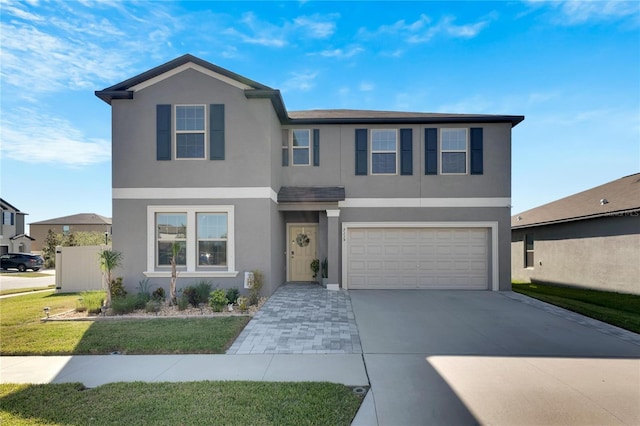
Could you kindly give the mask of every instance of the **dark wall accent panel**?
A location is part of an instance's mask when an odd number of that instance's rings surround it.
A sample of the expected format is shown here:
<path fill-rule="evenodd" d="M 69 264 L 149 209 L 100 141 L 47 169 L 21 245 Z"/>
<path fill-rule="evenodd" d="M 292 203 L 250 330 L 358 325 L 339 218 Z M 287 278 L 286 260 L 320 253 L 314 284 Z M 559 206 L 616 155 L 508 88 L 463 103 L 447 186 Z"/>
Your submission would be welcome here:
<path fill-rule="evenodd" d="M 367 139 L 368 129 L 355 129 L 355 175 L 368 175 L 368 143 Z"/>
<path fill-rule="evenodd" d="M 313 129 L 313 166 L 317 166 L 316 167 L 320 165 L 320 155 L 319 151 L 320 135 L 320 130 L 318 129 Z"/>
<path fill-rule="evenodd" d="M 225 160 L 225 108 L 224 104 L 210 104 L 210 160 Z"/>
<path fill-rule="evenodd" d="M 171 160 L 172 156 L 171 152 L 172 130 L 172 121 L 171 117 L 172 105 L 156 105 L 156 114 L 157 126 L 156 130 L 157 148 L 157 161 L 166 161 Z"/>
<path fill-rule="evenodd" d="M 483 175 L 483 128 L 470 128 L 470 174 L 475 175 Z"/>
<path fill-rule="evenodd" d="M 412 148 L 413 146 L 412 129 L 400 129 L 400 142 L 401 154 L 400 158 L 401 166 L 401 175 L 413 175 L 413 161 Z"/>
<path fill-rule="evenodd" d="M 437 132 L 437 128 L 425 128 L 425 175 L 436 175 L 438 170 L 438 149 Z"/>

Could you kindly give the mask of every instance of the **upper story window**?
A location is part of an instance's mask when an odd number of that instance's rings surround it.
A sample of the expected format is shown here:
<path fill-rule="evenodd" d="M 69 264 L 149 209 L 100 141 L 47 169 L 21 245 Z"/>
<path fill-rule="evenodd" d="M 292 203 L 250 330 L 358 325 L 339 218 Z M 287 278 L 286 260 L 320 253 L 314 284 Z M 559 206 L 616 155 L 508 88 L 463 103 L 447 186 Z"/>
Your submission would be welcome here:
<path fill-rule="evenodd" d="M 10 211 L 3 211 L 2 214 L 2 224 L 5 225 L 14 225 L 14 213 Z"/>
<path fill-rule="evenodd" d="M 70 226 L 68 225 L 64 225 L 62 226 L 63 234 L 65 235 L 69 235 L 70 233 Z"/>
<path fill-rule="evenodd" d="M 291 131 L 292 137 L 292 145 L 293 165 L 310 165 L 310 129 L 295 129 Z"/>
<path fill-rule="evenodd" d="M 443 128 L 441 131 L 441 174 L 467 174 L 467 153 L 468 149 L 467 136 L 467 128 L 456 129 L 448 128 Z"/>
<path fill-rule="evenodd" d="M 176 159 L 204 159 L 206 154 L 205 131 L 205 118 L 206 114 L 204 105 L 175 105 L 176 153 Z"/>
<path fill-rule="evenodd" d="M 397 174 L 397 130 L 393 129 L 371 129 L 371 174 Z"/>

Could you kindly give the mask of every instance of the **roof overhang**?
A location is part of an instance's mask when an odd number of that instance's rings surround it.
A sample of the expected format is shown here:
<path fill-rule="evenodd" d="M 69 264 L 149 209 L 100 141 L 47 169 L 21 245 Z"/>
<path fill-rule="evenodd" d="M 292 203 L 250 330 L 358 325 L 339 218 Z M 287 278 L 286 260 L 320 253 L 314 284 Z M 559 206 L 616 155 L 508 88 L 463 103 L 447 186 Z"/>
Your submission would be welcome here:
<path fill-rule="evenodd" d="M 328 203 L 341 201 L 345 201 L 345 188 L 342 186 L 313 186 L 309 187 L 295 186 L 284 186 L 279 189 L 277 200 L 279 204 L 282 203 L 308 203 L 312 202 L 317 203 Z"/>
<path fill-rule="evenodd" d="M 364 125 L 373 124 L 443 124 L 466 123 L 511 123 L 512 128 L 524 120 L 524 116 L 501 116 L 497 115 L 493 116 L 478 115 L 478 116 L 468 115 L 470 116 L 458 117 L 454 116 L 424 117 L 378 117 L 374 118 L 364 117 L 355 117 L 351 118 L 347 117 L 319 118 L 289 118 L 289 124 L 307 125 L 338 124 L 360 124 Z"/>
<path fill-rule="evenodd" d="M 635 216 L 640 214 L 640 207 L 637 208 L 615 211 L 608 212 L 569 218 L 527 224 L 518 226 L 519 225 L 512 225 L 510 229 L 514 230 L 531 228 L 558 224 L 594 219 L 608 217 L 614 217 Z"/>

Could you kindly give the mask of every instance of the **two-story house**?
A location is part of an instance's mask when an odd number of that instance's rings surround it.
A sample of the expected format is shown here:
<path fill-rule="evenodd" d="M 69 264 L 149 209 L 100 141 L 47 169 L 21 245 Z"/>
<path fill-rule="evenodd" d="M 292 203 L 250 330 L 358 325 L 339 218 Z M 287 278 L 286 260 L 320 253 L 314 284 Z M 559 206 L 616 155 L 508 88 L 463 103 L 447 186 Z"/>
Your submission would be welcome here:
<path fill-rule="evenodd" d="M 525 118 L 521 116 L 415 113 L 354 110 L 287 111 L 279 91 L 187 54 L 95 94 L 112 107 L 113 171 L 113 248 L 124 253 L 123 280 L 131 288 L 146 276 L 157 285 L 168 286 L 172 242 L 181 242 L 178 280 L 184 285 L 203 279 L 225 287 L 243 287 L 244 272 L 260 269 L 265 275 L 264 294 L 270 294 L 284 282 L 316 281 L 309 264 L 315 259 L 328 261 L 328 286 L 349 289 L 415 288 L 509 290 L 510 282 L 511 129 Z"/>
<path fill-rule="evenodd" d="M 22 212 L 18 209 L 0 197 L 1 222 L 0 243 L 0 255 L 18 252 L 23 253 L 27 253 L 31 251 L 31 243 L 35 239 L 25 234 L 25 217 L 27 213 Z"/>

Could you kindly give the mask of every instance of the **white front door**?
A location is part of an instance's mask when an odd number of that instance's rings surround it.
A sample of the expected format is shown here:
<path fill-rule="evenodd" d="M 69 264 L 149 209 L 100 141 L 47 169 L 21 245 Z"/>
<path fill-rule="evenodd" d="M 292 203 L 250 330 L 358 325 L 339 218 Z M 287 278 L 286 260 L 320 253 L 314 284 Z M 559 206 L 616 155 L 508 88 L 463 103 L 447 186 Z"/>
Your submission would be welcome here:
<path fill-rule="evenodd" d="M 289 281 L 315 281 L 311 267 L 311 263 L 316 258 L 317 236 L 317 224 L 290 224 L 288 227 L 288 277 Z"/>

